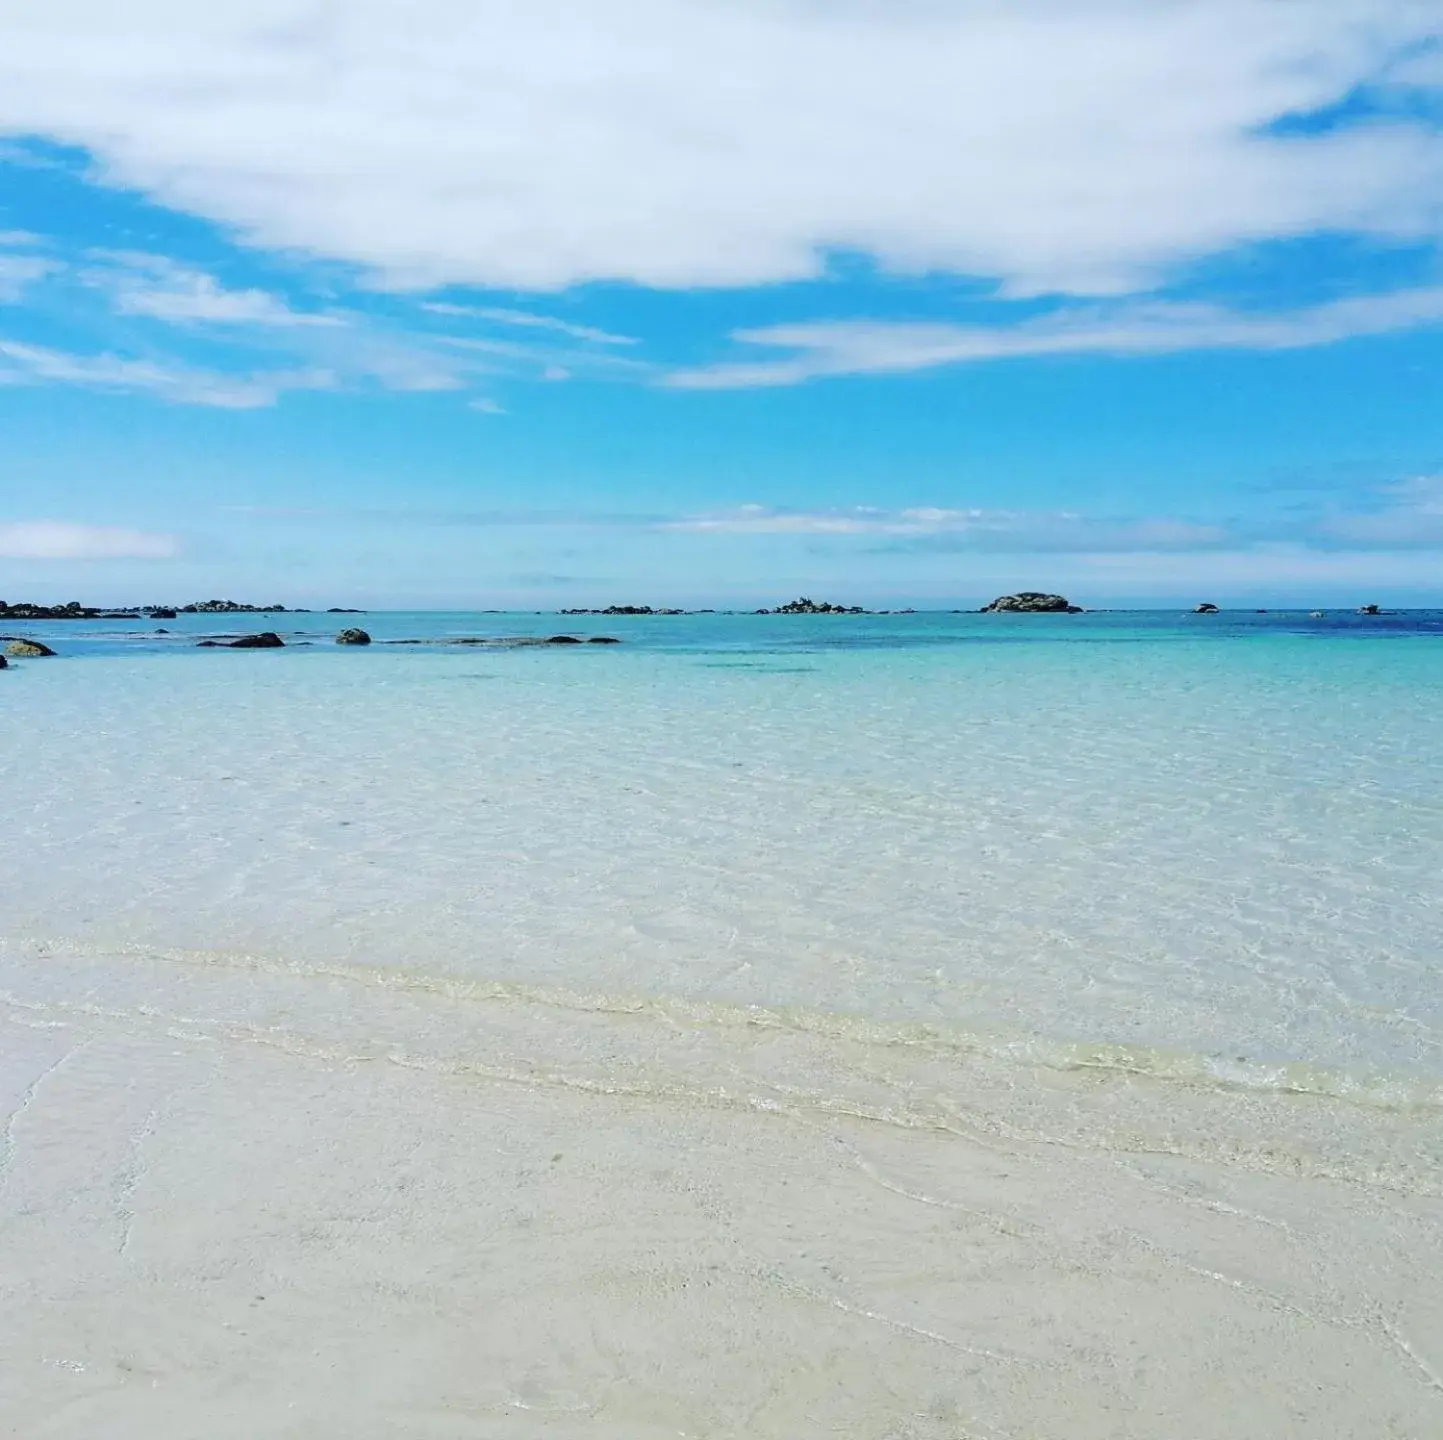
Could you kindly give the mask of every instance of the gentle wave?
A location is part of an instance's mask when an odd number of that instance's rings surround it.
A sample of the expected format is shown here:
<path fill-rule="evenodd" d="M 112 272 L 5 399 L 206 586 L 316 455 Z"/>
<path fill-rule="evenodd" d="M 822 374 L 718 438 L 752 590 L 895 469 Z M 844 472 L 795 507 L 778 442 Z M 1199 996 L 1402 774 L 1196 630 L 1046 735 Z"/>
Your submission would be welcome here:
<path fill-rule="evenodd" d="M 21 946 L 37 957 L 59 953 L 92 959 L 123 956 L 131 961 L 168 963 L 192 969 L 252 973 L 298 980 L 332 980 L 369 991 L 403 993 L 460 1004 L 528 1006 L 582 1016 L 605 1016 L 721 1031 L 769 1032 L 924 1054 L 933 1059 L 966 1058 L 1010 1062 L 1060 1073 L 1089 1072 L 1199 1089 L 1323 1099 L 1372 1109 L 1443 1113 L 1443 1076 L 1351 1070 L 1293 1061 L 1261 1062 L 1148 1045 L 1066 1039 L 951 1023 L 886 1019 L 796 1006 L 766 1006 L 678 996 L 618 993 L 382 967 L 294 961 L 246 952 L 28 938 L 0 940 L 0 946 Z"/>

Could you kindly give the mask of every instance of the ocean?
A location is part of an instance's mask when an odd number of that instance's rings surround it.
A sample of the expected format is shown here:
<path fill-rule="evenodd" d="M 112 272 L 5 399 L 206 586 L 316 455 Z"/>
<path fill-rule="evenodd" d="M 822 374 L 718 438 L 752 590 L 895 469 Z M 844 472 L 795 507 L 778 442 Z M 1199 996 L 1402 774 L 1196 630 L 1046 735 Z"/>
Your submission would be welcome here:
<path fill-rule="evenodd" d="M 1443 1422 L 1443 612 L 865 616 L 240 615 L 0 625 L 54 645 L 57 659 L 13 660 L 0 679 L 0 1412 L 24 1436 L 859 1437 L 893 1440 L 1235 1440 L 1235 1436 L 1432 1437 Z M 391 643 L 561 634 L 619 638 L 608 647 Z M 287 638 L 277 651 L 197 649 L 198 639 L 269 629 Z M 351 623 L 374 635 L 365 649 L 331 643 Z"/>

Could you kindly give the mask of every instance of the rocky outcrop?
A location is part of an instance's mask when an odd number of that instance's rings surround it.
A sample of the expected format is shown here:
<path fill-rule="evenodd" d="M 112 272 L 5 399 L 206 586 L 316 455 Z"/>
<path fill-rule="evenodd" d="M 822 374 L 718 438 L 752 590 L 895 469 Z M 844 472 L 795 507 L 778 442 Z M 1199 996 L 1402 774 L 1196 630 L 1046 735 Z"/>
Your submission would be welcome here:
<path fill-rule="evenodd" d="M 286 607 L 282 605 L 254 605 L 225 600 L 212 599 L 200 602 L 196 602 L 180 607 L 180 614 L 240 613 L 286 613 Z"/>
<path fill-rule="evenodd" d="M 600 616 L 676 616 L 692 613 L 681 609 L 669 608 L 654 608 L 650 606 L 612 605 L 601 609 L 585 608 L 564 609 L 557 613 L 566 616 L 595 615 Z"/>
<path fill-rule="evenodd" d="M 367 613 L 362 610 L 348 607 L 331 607 L 324 613 L 331 614 L 356 614 Z"/>
<path fill-rule="evenodd" d="M 1376 616 L 1382 613 L 1378 604 L 1366 604 L 1358 608 L 1358 614 L 1365 616 Z"/>
<path fill-rule="evenodd" d="M 1083 613 L 1083 607 L 1073 605 L 1062 595 L 1040 592 L 1020 592 L 999 597 L 982 609 L 981 613 L 1065 613 L 1072 614 Z"/>
<path fill-rule="evenodd" d="M 8 669 L 8 662 L 3 655 L 0 655 L 0 670 Z"/>
<path fill-rule="evenodd" d="M 372 644 L 372 638 L 368 632 L 359 628 L 345 628 L 336 637 L 335 643 L 339 645 L 365 646 Z"/>
<path fill-rule="evenodd" d="M 858 615 L 870 613 L 859 606 L 850 607 L 826 602 L 815 602 L 807 597 L 802 597 L 773 609 L 760 609 L 754 613 L 761 615 L 796 615 L 841 614 Z"/>
<path fill-rule="evenodd" d="M 580 639 L 576 637 L 568 635 L 554 635 L 547 638 L 546 643 L 550 645 L 574 645 L 582 643 Z"/>
<path fill-rule="evenodd" d="M 607 636 L 593 636 L 588 639 L 588 644 L 605 645 L 613 645 L 621 642 L 615 637 Z"/>
<path fill-rule="evenodd" d="M 226 641 L 208 640 L 199 642 L 198 648 L 243 648 L 247 649 L 264 648 L 283 648 L 285 643 L 275 632 L 263 632 L 258 634 L 241 636 L 233 640 Z"/>
<path fill-rule="evenodd" d="M 19 620 L 60 620 L 109 618 L 120 619 L 134 619 L 146 616 L 159 619 L 176 618 L 177 614 L 277 613 L 310 613 L 305 611 L 288 611 L 284 605 L 254 605 L 225 600 L 207 600 L 180 607 L 153 605 L 129 607 L 89 607 L 74 601 L 52 606 L 28 602 L 7 603 L 0 600 L 0 619 Z M 361 613 L 336 611 L 335 613 Z"/>
<path fill-rule="evenodd" d="M 33 658 L 52 657 L 57 653 L 43 642 L 22 638 L 12 638 L 7 641 L 4 648 L 4 653 L 13 658 Z"/>
<path fill-rule="evenodd" d="M 1203 602 L 1194 607 L 1193 613 L 1198 614 L 1212 614 L 1219 613 L 1219 607 L 1215 604 L 1208 602 Z"/>
<path fill-rule="evenodd" d="M 0 600 L 0 619 L 57 620 L 98 618 L 103 612 L 93 607 L 86 607 L 74 601 L 58 606 L 49 606 L 26 602 L 10 604 Z"/>

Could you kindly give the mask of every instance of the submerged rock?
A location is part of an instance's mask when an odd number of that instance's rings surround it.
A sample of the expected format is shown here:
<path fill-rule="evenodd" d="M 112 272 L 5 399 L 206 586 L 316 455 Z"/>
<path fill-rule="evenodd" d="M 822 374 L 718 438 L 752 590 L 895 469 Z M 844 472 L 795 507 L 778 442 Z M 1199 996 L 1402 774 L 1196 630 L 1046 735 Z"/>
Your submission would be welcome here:
<path fill-rule="evenodd" d="M 566 635 L 554 635 L 547 638 L 546 643 L 552 645 L 574 645 L 582 643 L 577 637 Z"/>
<path fill-rule="evenodd" d="M 365 630 L 358 628 L 345 628 L 337 635 L 335 643 L 339 645 L 350 645 L 363 646 L 372 644 L 372 637 Z"/>
<path fill-rule="evenodd" d="M 1082 607 L 1074 605 L 1061 595 L 1042 592 L 1020 592 L 999 597 L 982 609 L 981 613 L 1082 613 Z"/>
<path fill-rule="evenodd" d="M 589 638 L 588 643 L 602 645 L 612 645 L 620 643 L 619 639 L 615 637 L 605 636 L 594 636 Z"/>
<path fill-rule="evenodd" d="M 14 658 L 37 658 L 54 656 L 56 652 L 43 642 L 18 638 L 9 640 L 5 647 L 5 654 Z"/>

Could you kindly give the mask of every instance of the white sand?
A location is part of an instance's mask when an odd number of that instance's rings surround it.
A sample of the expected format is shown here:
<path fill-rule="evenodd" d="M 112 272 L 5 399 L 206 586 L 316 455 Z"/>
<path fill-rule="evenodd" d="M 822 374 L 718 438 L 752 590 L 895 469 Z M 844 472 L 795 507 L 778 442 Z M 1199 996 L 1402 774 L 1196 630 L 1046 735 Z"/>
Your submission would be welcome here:
<path fill-rule="evenodd" d="M 0 1414 L 5 1434 L 59 1440 L 257 1437 L 879 1437 L 1056 1440 L 1427 1437 L 1443 1433 L 1443 1208 L 1436 1113 L 1006 1059 L 920 1033 L 792 1016 L 481 990 L 362 972 L 286 971 L 236 958 L 85 954 L 11 944 L 0 957 L 8 984 L 0 1037 Z"/>

